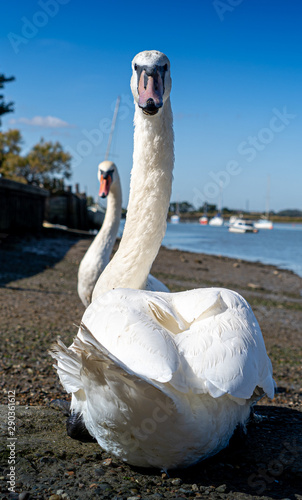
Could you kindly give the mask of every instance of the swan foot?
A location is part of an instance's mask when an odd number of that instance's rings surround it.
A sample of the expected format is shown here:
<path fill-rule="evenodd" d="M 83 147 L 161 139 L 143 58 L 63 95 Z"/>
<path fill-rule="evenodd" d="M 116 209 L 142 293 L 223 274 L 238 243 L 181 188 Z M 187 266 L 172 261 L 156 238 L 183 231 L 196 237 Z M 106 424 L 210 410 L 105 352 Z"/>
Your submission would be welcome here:
<path fill-rule="evenodd" d="M 97 442 L 95 438 L 90 435 L 84 423 L 82 415 L 73 411 L 72 411 L 66 422 L 67 433 L 69 437 L 82 442 Z"/>
<path fill-rule="evenodd" d="M 240 450 L 243 448 L 247 441 L 247 431 L 246 426 L 238 423 L 231 438 L 229 442 L 229 446 L 233 451 Z"/>

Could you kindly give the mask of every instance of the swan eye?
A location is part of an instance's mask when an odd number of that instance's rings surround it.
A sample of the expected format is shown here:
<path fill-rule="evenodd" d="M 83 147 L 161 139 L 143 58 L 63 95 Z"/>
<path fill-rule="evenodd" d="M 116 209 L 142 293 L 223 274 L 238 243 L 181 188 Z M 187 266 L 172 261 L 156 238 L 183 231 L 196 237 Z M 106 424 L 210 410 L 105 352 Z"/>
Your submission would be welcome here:
<path fill-rule="evenodd" d="M 138 67 L 136 63 L 134 65 L 134 70 L 137 71 Z"/>

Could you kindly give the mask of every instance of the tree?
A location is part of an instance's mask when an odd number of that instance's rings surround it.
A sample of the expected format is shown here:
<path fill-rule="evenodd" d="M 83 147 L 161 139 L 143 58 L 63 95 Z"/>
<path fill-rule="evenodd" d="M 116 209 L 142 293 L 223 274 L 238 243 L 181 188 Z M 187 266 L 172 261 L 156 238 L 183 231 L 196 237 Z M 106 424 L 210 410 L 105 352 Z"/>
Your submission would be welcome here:
<path fill-rule="evenodd" d="M 198 208 L 198 212 L 206 212 L 206 211 L 210 213 L 215 212 L 217 210 L 217 206 L 214 204 L 210 204 L 206 202 L 203 205 Z"/>
<path fill-rule="evenodd" d="M 16 171 L 17 166 L 21 160 L 20 154 L 21 150 L 22 138 L 19 130 L 15 129 L 12 129 L 5 133 L 0 133 L 0 172 L 3 177 L 7 177 L 12 178 L 11 173 Z"/>
<path fill-rule="evenodd" d="M 25 157 L 20 155 L 22 139 L 20 132 L 17 130 L 10 130 L 5 133 L 0 133 L 0 166 L 3 177 L 33 185 L 43 187 L 52 191 L 62 188 L 65 179 L 71 178 L 71 155 L 63 150 L 62 145 L 58 142 L 45 142 L 42 138 L 31 150 Z"/>
<path fill-rule="evenodd" d="M 34 146 L 27 156 L 25 158 L 26 162 L 17 169 L 17 175 L 23 177 L 28 184 L 42 186 L 51 190 L 56 187 L 58 179 L 67 179 L 71 177 L 71 162 L 72 156 L 68 153 L 64 152 L 62 145 L 58 142 L 44 142 L 43 137 L 38 144 Z"/>
<path fill-rule="evenodd" d="M 4 95 L 0 95 L 0 116 L 7 113 L 13 112 L 15 110 L 11 107 L 15 104 L 13 102 L 5 103 L 3 99 L 4 99 Z M 10 77 L 6 78 L 4 74 L 0 74 L 0 89 L 4 88 L 4 84 L 15 80 L 15 77 Z M 0 127 L 1 125 L 1 118 L 0 120 Z"/>
<path fill-rule="evenodd" d="M 194 211 L 194 209 L 193 205 L 185 201 L 183 202 L 171 202 L 170 205 L 169 210 L 172 212 L 186 213 L 189 212 Z"/>

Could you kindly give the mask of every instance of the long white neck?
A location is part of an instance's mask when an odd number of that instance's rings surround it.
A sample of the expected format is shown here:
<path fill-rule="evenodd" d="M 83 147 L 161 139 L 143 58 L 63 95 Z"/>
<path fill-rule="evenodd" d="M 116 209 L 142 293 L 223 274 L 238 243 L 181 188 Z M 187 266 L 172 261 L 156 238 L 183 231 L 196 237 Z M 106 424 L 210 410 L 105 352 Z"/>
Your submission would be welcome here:
<path fill-rule="evenodd" d="M 126 221 L 123 236 L 118 251 L 98 280 L 94 290 L 92 300 L 96 299 L 100 294 L 110 289 L 119 287 L 140 289 L 144 288 L 152 264 L 157 254 L 166 230 L 166 222 L 171 192 L 172 174 L 174 163 L 174 150 L 173 121 L 170 100 L 169 97 L 160 111 L 156 116 L 145 116 L 136 104 L 134 120 L 135 127 L 134 141 L 133 166 L 131 176 L 130 194 Z"/>
<path fill-rule="evenodd" d="M 105 217 L 101 229 L 90 246 L 80 264 L 78 274 L 78 293 L 81 300 L 86 307 L 91 303 L 92 292 L 99 277 L 107 265 L 116 239 L 121 217 L 121 213 L 122 197 L 120 180 L 116 171 L 115 174 L 115 182 L 111 185 L 107 200 L 107 207 Z"/>

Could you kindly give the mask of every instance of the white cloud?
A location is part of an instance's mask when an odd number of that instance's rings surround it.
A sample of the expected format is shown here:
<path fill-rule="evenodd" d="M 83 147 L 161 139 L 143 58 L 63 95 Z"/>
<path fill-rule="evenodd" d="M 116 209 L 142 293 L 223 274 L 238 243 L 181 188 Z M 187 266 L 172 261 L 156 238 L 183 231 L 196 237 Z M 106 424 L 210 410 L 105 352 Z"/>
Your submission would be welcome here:
<path fill-rule="evenodd" d="M 9 124 L 23 123 L 27 125 L 35 126 L 45 128 L 66 128 L 66 127 L 70 128 L 74 126 L 70 124 L 60 119 L 60 118 L 49 116 L 44 117 L 40 116 L 36 116 L 32 118 L 31 119 L 23 117 L 16 119 L 11 119 Z"/>

